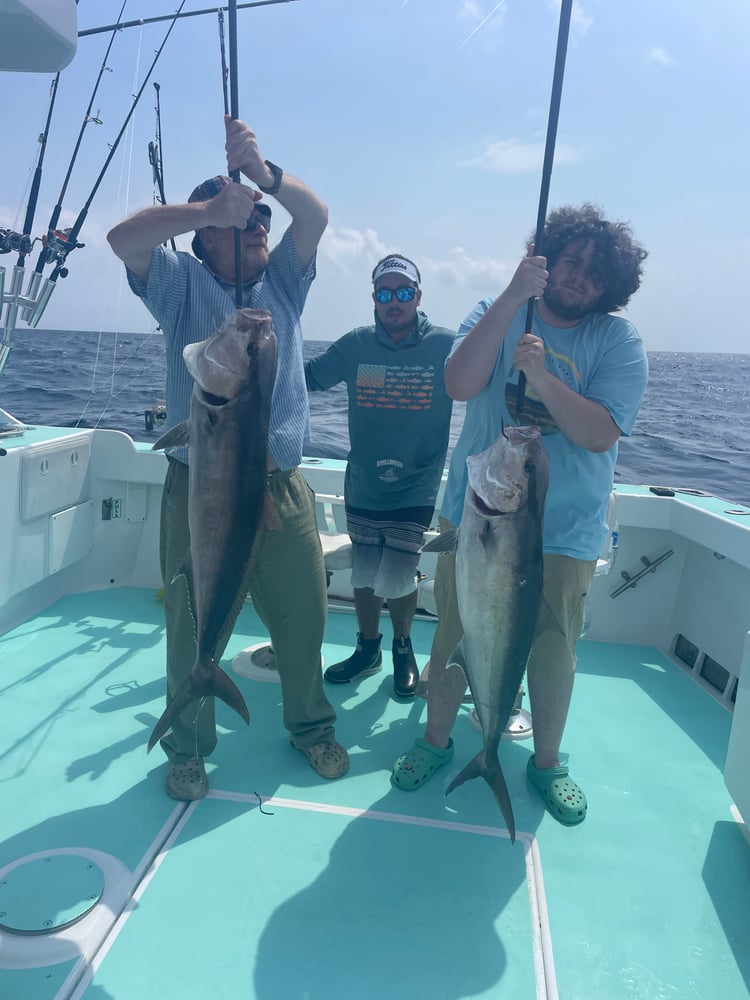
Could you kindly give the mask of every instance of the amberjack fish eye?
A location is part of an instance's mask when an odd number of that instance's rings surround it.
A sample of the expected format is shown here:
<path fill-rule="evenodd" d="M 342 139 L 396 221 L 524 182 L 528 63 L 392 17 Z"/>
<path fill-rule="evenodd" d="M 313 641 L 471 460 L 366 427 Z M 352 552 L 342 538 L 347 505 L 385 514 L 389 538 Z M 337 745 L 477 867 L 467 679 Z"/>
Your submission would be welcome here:
<path fill-rule="evenodd" d="M 247 344 L 246 353 L 247 357 L 252 358 L 255 353 L 257 353 L 257 344 L 253 342 Z"/>
<path fill-rule="evenodd" d="M 526 460 L 523 467 L 523 471 L 529 476 L 534 470 L 535 466 L 533 462 L 529 460 Z"/>

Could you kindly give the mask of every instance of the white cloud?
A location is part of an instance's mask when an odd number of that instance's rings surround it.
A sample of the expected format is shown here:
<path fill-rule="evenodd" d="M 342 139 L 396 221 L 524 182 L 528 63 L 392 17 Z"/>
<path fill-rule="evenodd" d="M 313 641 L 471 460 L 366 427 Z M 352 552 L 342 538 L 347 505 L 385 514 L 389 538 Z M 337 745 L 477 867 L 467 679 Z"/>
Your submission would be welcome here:
<path fill-rule="evenodd" d="M 500 259 L 487 256 L 472 256 L 461 245 L 449 249 L 447 259 L 439 260 L 428 258 L 421 258 L 420 267 L 424 277 L 434 288 L 438 283 L 441 288 L 452 287 L 463 287 L 476 290 L 485 295 L 488 289 L 493 290 L 506 284 L 511 274 L 511 265 Z"/>
<path fill-rule="evenodd" d="M 459 286 L 483 290 L 501 285 L 509 279 L 512 267 L 517 266 L 515 261 L 510 265 L 501 259 L 488 256 L 472 256 L 460 245 L 449 249 L 445 257 L 438 259 L 419 254 L 415 257 L 425 280 L 434 288 L 438 285 L 455 287 Z M 359 230 L 348 228 L 339 229 L 329 226 L 321 240 L 319 257 L 349 276 L 359 279 L 366 273 L 369 285 L 369 274 L 373 263 L 395 249 L 384 244 L 376 230 L 371 229 Z M 318 267 L 323 274 L 325 269 Z"/>
<path fill-rule="evenodd" d="M 354 229 L 329 226 L 322 237 L 319 249 L 319 256 L 332 263 L 347 275 L 358 272 L 363 266 L 372 267 L 372 262 L 379 259 L 389 252 L 389 248 L 381 241 L 377 231 L 368 228 L 363 231 Z"/>
<path fill-rule="evenodd" d="M 544 142 L 524 142 L 516 138 L 487 142 L 482 151 L 461 165 L 499 172 L 510 173 L 537 171 L 542 165 L 544 154 Z M 583 151 L 567 144 L 557 143 L 555 149 L 555 163 L 574 163 L 580 159 Z"/>
<path fill-rule="evenodd" d="M 473 25 L 471 32 L 464 38 L 456 51 L 461 49 L 481 30 L 484 41 L 492 44 L 501 33 L 505 20 L 505 11 L 503 10 L 506 0 L 497 0 L 493 3 L 479 3 L 475 0 L 462 0 L 457 12 L 458 18 Z"/>
<path fill-rule="evenodd" d="M 648 61 L 653 62 L 666 67 L 671 67 L 675 65 L 675 62 L 671 55 L 663 48 L 659 46 L 651 46 L 646 53 Z"/>

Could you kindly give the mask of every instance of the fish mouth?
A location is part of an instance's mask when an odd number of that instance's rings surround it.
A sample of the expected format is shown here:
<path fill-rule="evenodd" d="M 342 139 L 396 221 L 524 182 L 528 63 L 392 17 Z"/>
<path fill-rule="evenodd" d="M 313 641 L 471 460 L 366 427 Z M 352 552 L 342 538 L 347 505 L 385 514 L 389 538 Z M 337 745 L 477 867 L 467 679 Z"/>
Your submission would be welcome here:
<path fill-rule="evenodd" d="M 502 515 L 502 511 L 499 510 L 488 505 L 473 489 L 471 492 L 474 508 L 481 514 L 488 517 L 497 517 Z"/>
<path fill-rule="evenodd" d="M 222 397 L 214 394 L 202 388 L 199 391 L 202 399 L 207 405 L 217 407 L 225 406 L 229 402 L 229 398 Z"/>

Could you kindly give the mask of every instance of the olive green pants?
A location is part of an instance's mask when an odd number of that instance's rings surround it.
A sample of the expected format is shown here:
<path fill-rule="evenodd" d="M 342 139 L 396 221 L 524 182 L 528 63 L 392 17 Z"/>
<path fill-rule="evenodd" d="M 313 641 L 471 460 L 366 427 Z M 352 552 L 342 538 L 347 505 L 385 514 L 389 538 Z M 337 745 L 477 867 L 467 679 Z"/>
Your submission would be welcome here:
<path fill-rule="evenodd" d="M 316 523 L 314 493 L 297 469 L 268 474 L 268 489 L 276 507 L 283 531 L 265 530 L 245 585 L 269 634 L 281 680 L 284 724 L 298 748 L 334 739 L 335 712 L 324 694 L 320 656 L 327 611 L 327 598 L 324 562 Z M 188 466 L 170 458 L 162 498 L 160 551 L 167 639 L 167 701 L 172 698 L 196 661 L 196 642 L 185 577 L 174 579 L 190 546 L 188 519 Z M 209 755 L 217 745 L 213 697 L 187 707 L 161 742 L 169 759 Z M 214 657 L 218 662 L 232 633 L 229 624 L 221 637 Z"/>

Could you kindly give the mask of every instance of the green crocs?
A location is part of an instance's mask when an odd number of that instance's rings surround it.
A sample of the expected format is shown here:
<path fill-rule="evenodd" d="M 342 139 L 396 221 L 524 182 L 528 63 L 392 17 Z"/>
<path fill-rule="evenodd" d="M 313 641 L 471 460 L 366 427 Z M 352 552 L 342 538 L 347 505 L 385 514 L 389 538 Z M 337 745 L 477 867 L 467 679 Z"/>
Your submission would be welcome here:
<path fill-rule="evenodd" d="M 527 762 L 527 776 L 531 782 L 541 795 L 547 810 L 560 822 L 567 825 L 577 825 L 585 819 L 587 808 L 586 798 L 582 790 L 570 776 L 568 767 L 564 765 L 547 769 L 537 769 L 534 762 L 536 757 L 532 755 Z"/>
<path fill-rule="evenodd" d="M 394 765 L 391 776 L 391 784 L 403 790 L 415 790 L 425 784 L 439 768 L 445 765 L 452 759 L 454 751 L 454 745 L 451 738 L 447 748 L 442 749 L 434 746 L 422 738 L 418 738 L 413 747 L 400 756 Z"/>

